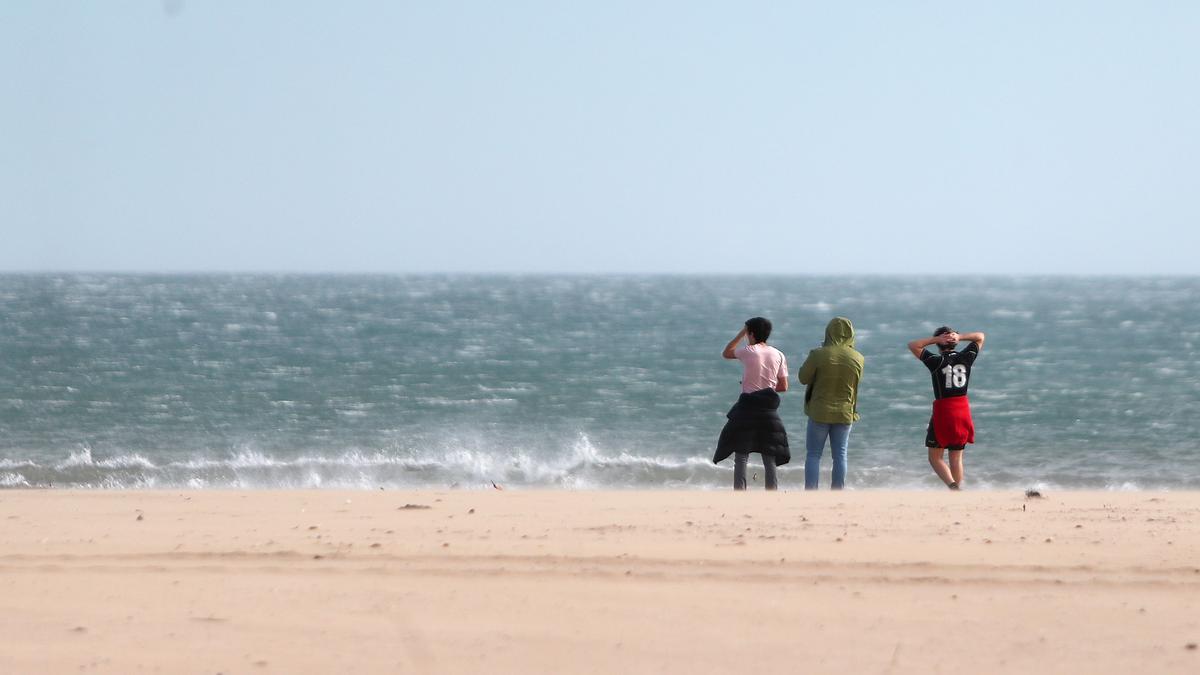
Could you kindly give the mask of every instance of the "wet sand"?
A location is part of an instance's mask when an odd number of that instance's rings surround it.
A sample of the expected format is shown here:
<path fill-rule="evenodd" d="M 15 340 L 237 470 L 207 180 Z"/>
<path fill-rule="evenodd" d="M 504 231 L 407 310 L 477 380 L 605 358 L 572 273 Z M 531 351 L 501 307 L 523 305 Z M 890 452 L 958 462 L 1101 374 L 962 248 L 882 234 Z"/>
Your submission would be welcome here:
<path fill-rule="evenodd" d="M 768 673 L 1200 672 L 1200 493 L 1052 493 L 1033 500 L 1018 492 L 748 492 L 399 491 L 97 492 L 0 491 L 0 673 L 721 673 L 741 670 Z"/>

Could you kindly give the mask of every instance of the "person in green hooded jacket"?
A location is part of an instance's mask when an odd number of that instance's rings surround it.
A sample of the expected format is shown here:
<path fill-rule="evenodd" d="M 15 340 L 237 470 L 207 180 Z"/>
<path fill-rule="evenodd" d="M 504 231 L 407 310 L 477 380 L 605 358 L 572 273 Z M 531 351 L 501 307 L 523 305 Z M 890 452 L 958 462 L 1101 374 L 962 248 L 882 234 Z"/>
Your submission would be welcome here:
<path fill-rule="evenodd" d="M 863 373 L 864 358 L 855 348 L 854 330 L 851 321 L 843 317 L 836 317 L 827 324 L 823 346 L 811 351 L 799 371 L 799 382 L 806 385 L 805 400 L 805 413 L 809 418 L 806 436 L 805 489 L 818 489 L 821 458 L 827 439 L 830 443 L 833 462 L 831 488 L 836 490 L 844 487 L 847 465 L 848 439 L 853 423 L 858 420 L 857 405 L 858 388 Z"/>

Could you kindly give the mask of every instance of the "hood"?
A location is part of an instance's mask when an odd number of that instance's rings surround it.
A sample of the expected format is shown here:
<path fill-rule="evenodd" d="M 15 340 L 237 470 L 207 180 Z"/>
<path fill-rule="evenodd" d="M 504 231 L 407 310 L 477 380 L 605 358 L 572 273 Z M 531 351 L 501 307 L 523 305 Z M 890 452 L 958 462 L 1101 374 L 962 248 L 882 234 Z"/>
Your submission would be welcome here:
<path fill-rule="evenodd" d="M 824 346 L 828 347 L 833 346 L 845 346 L 853 348 L 855 346 L 854 331 L 853 326 L 850 320 L 843 317 L 836 317 L 827 324 L 825 335 Z"/>

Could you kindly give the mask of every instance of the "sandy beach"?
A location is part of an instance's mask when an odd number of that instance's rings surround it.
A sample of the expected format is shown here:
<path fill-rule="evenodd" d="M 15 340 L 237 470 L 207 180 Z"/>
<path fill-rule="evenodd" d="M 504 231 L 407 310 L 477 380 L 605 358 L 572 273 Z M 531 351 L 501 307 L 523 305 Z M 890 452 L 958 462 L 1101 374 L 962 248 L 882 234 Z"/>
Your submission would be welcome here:
<path fill-rule="evenodd" d="M 931 672 L 1179 673 L 1200 671 L 1200 492 L 1059 493 L 1031 499 L 1018 492 L 748 492 L 386 491 L 121 492 L 49 491 L 0 492 L 0 673 L 618 673 L 773 672 L 888 673 Z"/>

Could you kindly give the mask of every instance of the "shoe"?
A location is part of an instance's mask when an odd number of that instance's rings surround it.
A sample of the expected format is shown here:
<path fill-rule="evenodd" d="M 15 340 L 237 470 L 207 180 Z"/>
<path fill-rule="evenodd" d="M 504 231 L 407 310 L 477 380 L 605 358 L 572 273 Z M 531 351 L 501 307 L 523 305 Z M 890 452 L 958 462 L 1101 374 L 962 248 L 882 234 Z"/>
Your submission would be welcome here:
<path fill-rule="evenodd" d="M 947 485 L 950 490 L 956 491 L 960 490 L 959 484 L 956 482 L 951 482 L 951 483 Z"/>

